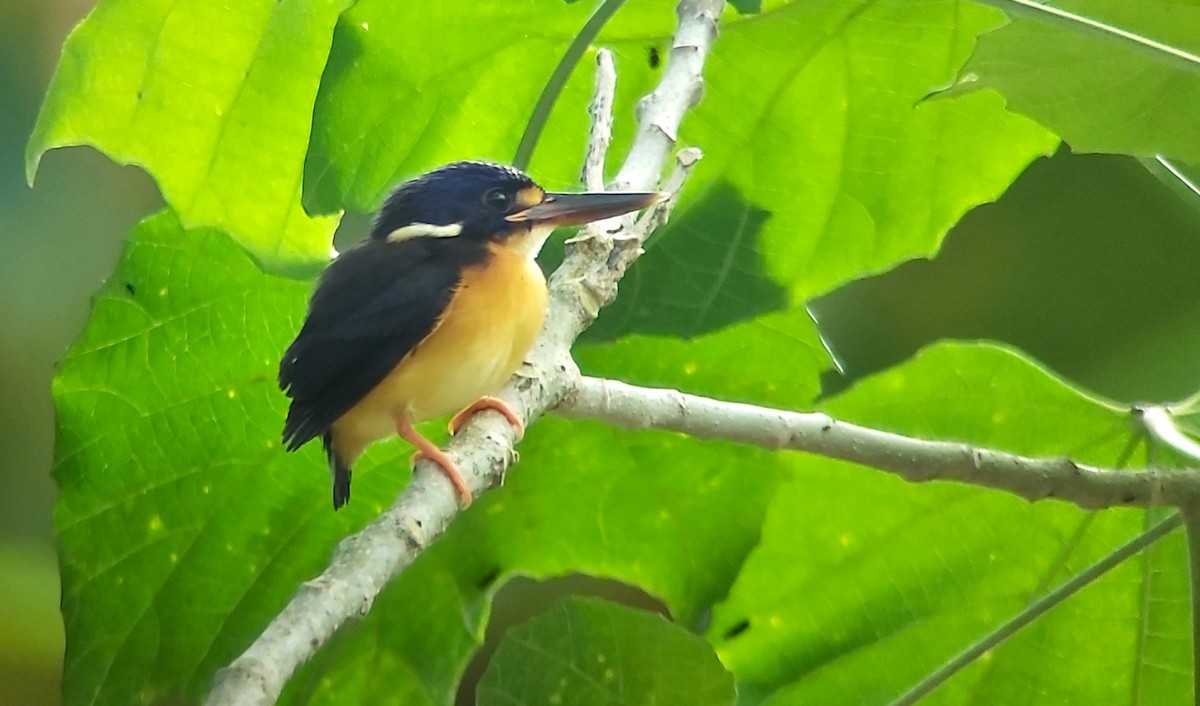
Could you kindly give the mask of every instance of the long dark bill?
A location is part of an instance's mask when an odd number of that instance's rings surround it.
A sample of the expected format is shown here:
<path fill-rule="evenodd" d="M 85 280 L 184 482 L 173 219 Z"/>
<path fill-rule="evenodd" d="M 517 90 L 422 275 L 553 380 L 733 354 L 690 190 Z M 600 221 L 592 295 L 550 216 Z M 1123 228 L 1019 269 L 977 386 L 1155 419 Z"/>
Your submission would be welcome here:
<path fill-rule="evenodd" d="M 509 221 L 526 221 L 557 226 L 577 225 L 613 217 L 646 208 L 665 200 L 668 195 L 660 192 L 591 192 L 587 193 L 547 193 L 544 201 L 523 211 L 506 216 Z"/>

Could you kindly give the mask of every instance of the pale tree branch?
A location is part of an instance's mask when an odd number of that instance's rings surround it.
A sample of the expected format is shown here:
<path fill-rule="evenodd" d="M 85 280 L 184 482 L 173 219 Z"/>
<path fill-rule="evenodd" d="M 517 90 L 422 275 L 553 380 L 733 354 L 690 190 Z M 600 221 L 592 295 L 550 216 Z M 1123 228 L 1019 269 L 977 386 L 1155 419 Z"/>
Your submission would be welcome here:
<path fill-rule="evenodd" d="M 681 2 L 678 9 L 680 20 L 663 78 L 654 91 L 639 102 L 637 110 L 639 128 L 634 143 L 645 147 L 632 150 L 613 183 L 613 190 L 643 190 L 652 187 L 662 171 L 669 153 L 677 139 L 677 132 L 685 112 L 699 101 L 703 91 L 701 74 L 705 58 L 717 32 L 717 21 L 723 3 L 704 3 L 706 7 L 694 7 L 700 3 Z M 706 16 L 703 22 L 684 22 L 684 14 L 693 12 Z"/>
<path fill-rule="evenodd" d="M 347 621 L 366 614 L 383 587 L 403 570 L 434 540 L 460 511 L 454 490 L 433 464 L 424 461 L 416 466 L 411 482 L 394 505 L 362 531 L 344 540 L 336 549 L 330 566 L 318 577 L 306 583 L 242 655 L 217 674 L 206 704 L 218 706 L 274 703 L 290 676 Z M 615 298 L 617 283 L 640 252 L 645 235 L 631 217 L 610 237 L 589 237 L 570 245 L 562 265 L 549 280 L 550 297 L 545 327 L 529 358 L 529 365 L 505 385 L 499 396 L 529 423 L 560 402 L 579 374 L 569 352 L 576 337 L 595 319 L 599 308 Z M 638 107 L 638 132 L 618 179 L 621 190 L 649 190 L 657 184 L 674 144 L 680 121 L 702 92 L 702 66 L 716 34 L 716 24 L 725 0 L 682 0 L 677 8 L 678 24 L 673 47 L 659 85 Z M 514 457 L 514 430 L 498 413 L 485 411 L 472 417 L 447 448 L 475 494 L 498 484 Z M 697 155 L 689 153 L 678 168 L 677 188 Z M 659 205 L 661 221 L 671 201 Z M 658 220 L 644 220 L 645 228 Z"/>
<path fill-rule="evenodd" d="M 593 101 L 589 106 L 590 126 L 589 137 L 581 177 L 581 181 L 586 191 L 600 191 L 604 189 L 604 171 L 606 156 L 611 142 L 613 122 L 612 112 L 615 95 L 616 74 L 611 52 L 606 49 L 598 49 L 596 57 L 596 83 Z"/>
<path fill-rule="evenodd" d="M 1034 458 L 958 443 L 922 440 L 842 422 L 822 413 L 799 413 L 711 399 L 666 389 L 642 388 L 614 381 L 583 377 L 556 411 L 566 416 L 597 419 L 625 428 L 670 430 L 703 439 L 732 441 L 776 450 L 790 449 L 838 459 L 889 472 L 913 482 L 949 480 L 1006 491 L 1031 501 L 1053 498 L 1069 502 L 1086 509 L 1139 506 L 1189 506 L 1200 494 L 1200 471 L 1172 469 L 1125 470 L 1093 467 L 1062 458 Z"/>

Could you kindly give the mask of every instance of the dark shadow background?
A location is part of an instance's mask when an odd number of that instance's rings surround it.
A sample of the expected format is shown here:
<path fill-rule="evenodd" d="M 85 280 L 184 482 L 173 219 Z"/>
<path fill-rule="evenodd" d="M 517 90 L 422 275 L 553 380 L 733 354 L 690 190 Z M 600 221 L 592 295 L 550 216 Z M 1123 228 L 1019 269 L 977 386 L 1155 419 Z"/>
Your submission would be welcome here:
<path fill-rule="evenodd" d="M 996 339 L 1014 343 L 1087 388 L 1122 401 L 1169 400 L 1188 396 L 1200 383 L 1200 209 L 1185 202 L 1196 197 L 1167 188 L 1137 161 L 1126 157 L 1074 156 L 1064 152 L 1032 166 L 1000 202 L 968 214 L 933 261 L 913 261 L 884 274 L 855 282 L 813 303 L 812 308 L 844 369 L 825 378 L 827 390 L 836 390 L 859 377 L 902 360 L 926 343 L 943 337 Z M 54 487 L 50 474 L 54 415 L 48 392 L 54 364 L 87 319 L 88 299 L 115 265 L 124 232 L 161 204 L 152 181 L 137 169 L 118 167 L 88 148 L 52 151 L 45 157 L 33 191 L 23 183 L 23 150 L 63 38 L 93 3 L 89 0 L 6 0 L 0 3 L 0 483 L 0 704 L 57 704 L 62 641 L 52 526 Z M 714 318 L 697 318 L 686 328 L 662 332 L 691 335 L 778 305 L 779 290 L 769 282 L 757 281 L 731 289 Z M 611 314 L 594 336 L 616 335 L 623 327 L 654 328 L 654 313 L 631 305 L 651 303 L 670 268 L 656 267 L 653 248 L 640 274 L 648 288 Z M 529 606 L 548 606 L 547 588 L 516 581 L 500 593 L 497 620 L 518 622 L 531 616 Z M 586 585 L 587 578 L 553 583 L 550 593 L 615 591 Z M 352 216 L 344 231 L 362 231 L 367 219 Z M 746 251 L 748 269 L 757 262 L 753 251 Z M 338 235 L 340 245 L 352 240 L 353 232 Z M 734 199 L 737 195 L 717 193 L 713 199 Z"/>

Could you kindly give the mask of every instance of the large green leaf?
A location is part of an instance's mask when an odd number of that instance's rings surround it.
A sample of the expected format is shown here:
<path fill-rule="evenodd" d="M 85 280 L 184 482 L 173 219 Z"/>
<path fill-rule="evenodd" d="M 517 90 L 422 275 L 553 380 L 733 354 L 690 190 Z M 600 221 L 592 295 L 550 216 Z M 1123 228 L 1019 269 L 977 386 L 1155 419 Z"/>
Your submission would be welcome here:
<path fill-rule="evenodd" d="M 1011 12 L 1011 23 L 980 38 L 976 51 L 962 71 L 959 89 L 994 88 L 1003 94 L 1011 108 L 1033 118 L 1062 135 L 1076 151 L 1114 152 L 1149 157 L 1159 154 L 1191 161 L 1200 160 L 1200 140 L 1196 140 L 1194 116 L 1200 109 L 1200 4 L 1170 0 L 1068 0 L 1043 4 L 1026 1 L 987 0 Z"/>
<path fill-rule="evenodd" d="M 356 468 L 355 502 L 339 514 L 328 510 L 328 476 L 318 449 L 286 456 L 277 441 L 286 400 L 274 385 L 278 355 L 300 322 L 308 286 L 261 273 L 227 236 L 212 230 L 183 231 L 169 212 L 148 220 L 135 231 L 119 268 L 99 299 L 89 326 L 64 363 L 54 389 L 60 413 L 56 473 L 61 493 L 55 519 L 61 543 L 68 642 L 66 702 L 143 703 L 204 692 L 213 671 L 242 650 L 300 582 L 317 573 L 336 539 L 382 509 L 407 479 L 407 447 L 398 441 L 373 449 Z M 492 590 L 508 575 L 554 576 L 578 570 L 621 579 L 657 594 L 686 623 L 724 595 L 753 545 L 780 468 L 771 454 L 724 445 L 705 445 L 668 434 L 631 435 L 597 424 L 544 421 L 535 426 L 521 449 L 524 458 L 503 488 L 485 496 L 451 528 L 446 537 L 379 599 L 377 610 L 313 667 L 325 676 L 312 689 L 332 688 L 411 689 L 441 703 L 454 692 L 462 668 L 481 636 Z M 388 644 L 389 650 L 367 650 L 360 639 Z"/>
<path fill-rule="evenodd" d="M 1196 370 L 1200 368 L 1200 279 L 1193 276 L 1200 254 L 1200 219 L 1190 200 L 1200 201 L 1194 192 L 1187 202 L 1168 190 L 1132 157 L 1109 155 L 1077 155 L 1064 150 L 1029 167 L 997 203 L 970 212 L 956 227 L 934 260 L 909 262 L 886 273 L 853 282 L 810 304 L 822 331 L 850 380 L 894 365 L 935 340 L 993 338 L 1018 348 L 1087 389 L 1127 402 L 1174 401 L 1190 396 L 1197 388 Z"/>
<path fill-rule="evenodd" d="M 684 121 L 680 142 L 701 146 L 706 152 L 669 227 L 655 236 L 622 287 L 622 294 L 585 340 L 609 340 L 632 332 L 700 338 L 695 346 L 665 344 L 654 338 L 635 367 L 607 367 L 604 351 L 582 356 L 590 371 L 712 393 L 722 378 L 696 374 L 697 361 L 724 350 L 724 369 L 737 369 L 724 394 L 802 407 L 812 398 L 823 353 L 810 334 L 787 340 L 811 325 L 799 304 L 812 294 L 915 255 L 934 252 L 947 229 L 971 206 L 995 198 L 1034 156 L 1054 149 L 1055 138 L 1026 120 L 1006 113 L 994 93 L 916 106 L 931 86 L 949 79 L 970 50 L 974 35 L 1001 20 L 996 12 L 967 3 L 814 2 L 776 3 L 754 19 L 726 22 L 707 69 L 705 101 Z M 563 154 L 583 129 L 571 122 L 585 99 L 586 86 L 569 84 L 537 156 Z M 735 324 L 770 312 L 777 312 L 745 327 Z M 794 395 L 762 394 L 771 384 Z M 804 351 L 804 360 L 787 364 L 795 349 Z M 742 375 L 764 379 L 744 387 Z"/>
<path fill-rule="evenodd" d="M 586 334 L 585 341 L 600 341 L 636 332 L 692 338 L 769 312 L 789 307 L 790 293 L 771 279 L 762 258 L 760 236 L 771 214 L 739 196 L 728 183 L 717 183 L 672 221 L 669 238 L 659 233 L 646 246 L 653 253 L 635 264 L 621 284 L 621 295 Z"/>
<path fill-rule="evenodd" d="M 454 159 L 485 158 L 506 162 L 511 159 L 537 99 L 561 55 L 587 21 L 591 7 L 586 3 L 563 4 L 560 0 L 488 0 L 471 4 L 469 13 L 451 3 L 397 3 L 384 0 L 361 0 L 339 20 L 314 115 L 314 127 L 305 180 L 306 203 L 313 212 L 332 212 L 344 207 L 362 211 L 376 208 L 387 189 L 401 179 Z M 634 77 L 651 71 L 645 64 L 646 46 L 670 33 L 675 16 L 660 3 L 634 2 L 620 11 L 605 32 L 637 33 L 637 64 L 621 59 L 621 118 L 626 118 L 641 81 Z M 551 186 L 557 176 L 572 173 L 581 158 L 592 62 L 586 60 L 587 71 L 577 71 L 564 101 L 572 112 L 569 151 L 553 155 L 554 173 L 534 172 Z M 627 134 L 629 120 L 621 120 L 619 129 Z"/>
<path fill-rule="evenodd" d="M 64 686 L 64 703 L 150 703 L 172 698 L 193 700 L 209 686 L 212 673 L 246 645 L 247 625 L 280 608 L 303 576 L 313 576 L 327 559 L 334 540 L 367 520 L 370 502 L 338 514 L 328 513 L 327 479 L 314 452 L 286 458 L 277 440 L 285 403 L 274 382 L 278 358 L 303 312 L 307 285 L 264 275 L 227 236 L 214 230 L 183 231 L 169 212 L 148 219 L 135 230 L 120 265 L 96 302 L 91 322 L 64 360 L 54 385 L 59 420 L 54 474 L 61 490 L 55 514 L 63 580 L 63 607 L 68 641 Z"/>
<path fill-rule="evenodd" d="M 27 172 L 31 180 L 43 152 L 58 146 L 91 144 L 119 162 L 141 165 L 155 177 L 165 199 L 187 225 L 213 224 L 227 231 L 270 268 L 285 269 L 326 261 L 336 217 L 310 218 L 300 206 L 301 177 L 311 122 L 311 111 L 337 16 L 353 0 L 249 0 L 232 5 L 211 0 L 103 0 L 69 37 L 27 149 Z"/>
<path fill-rule="evenodd" d="M 657 616 L 594 599 L 566 599 L 547 612 L 507 634 L 478 687 L 478 706 L 545 703 L 608 706 L 644 704 L 688 704 L 696 706 L 732 706 L 735 699 L 733 679 L 722 667 L 705 641 Z"/>
<path fill-rule="evenodd" d="M 981 95 L 939 104 L 917 105 L 932 86 L 948 81 L 970 52 L 976 34 L 997 24 L 1000 14 L 967 2 L 889 0 L 831 0 L 786 4 L 753 19 L 725 26 L 707 71 L 705 100 L 684 126 L 681 139 L 706 150 L 702 171 L 709 178 L 693 184 L 692 197 L 702 198 L 718 176 L 741 198 L 769 214 L 760 237 L 769 273 L 802 299 L 866 272 L 885 268 L 904 258 L 933 252 L 949 227 L 971 206 L 996 198 L 1032 157 L 1051 152 L 1057 140 L 1031 123 L 1005 112 L 997 96 Z M 732 104 L 740 107 L 736 119 L 728 111 Z"/>
<path fill-rule="evenodd" d="M 747 693 L 775 704 L 886 703 L 1049 589 L 1144 528 L 1144 511 L 1113 511 L 1092 515 L 1058 502 L 1031 504 L 1007 495 L 956 484 L 913 485 L 860 468 L 819 459 L 799 460 L 795 478 L 779 489 L 764 525 L 762 542 L 750 556 L 728 598 L 716 608 L 709 636 Z M 1190 697 L 1190 653 L 1187 640 L 1187 567 L 1179 534 L 1145 557 L 1125 564 L 957 676 L 927 699 L 932 704 L 990 704 L 1127 703 L 1133 686 L 1153 684 L 1156 704 L 1185 704 Z M 947 344 L 927 350 L 908 364 L 864 381 L 827 405 L 843 419 L 925 438 L 960 440 L 1036 455 L 1064 455 L 1111 465 L 1124 448 L 1126 423 L 1120 411 L 1087 399 L 1008 351 L 979 345 Z"/>

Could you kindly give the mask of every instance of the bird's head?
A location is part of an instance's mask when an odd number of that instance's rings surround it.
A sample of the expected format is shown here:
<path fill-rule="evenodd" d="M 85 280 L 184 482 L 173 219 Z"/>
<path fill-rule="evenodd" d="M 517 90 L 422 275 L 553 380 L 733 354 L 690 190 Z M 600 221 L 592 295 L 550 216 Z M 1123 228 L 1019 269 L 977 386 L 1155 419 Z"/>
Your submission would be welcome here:
<path fill-rule="evenodd" d="M 648 207 L 664 199 L 666 194 L 647 192 L 548 193 L 520 170 L 485 162 L 465 161 L 448 164 L 399 186 L 388 196 L 373 225 L 370 238 L 395 242 L 417 237 L 459 238 L 482 242 L 501 241 L 534 257 L 552 229 L 604 219 Z"/>

